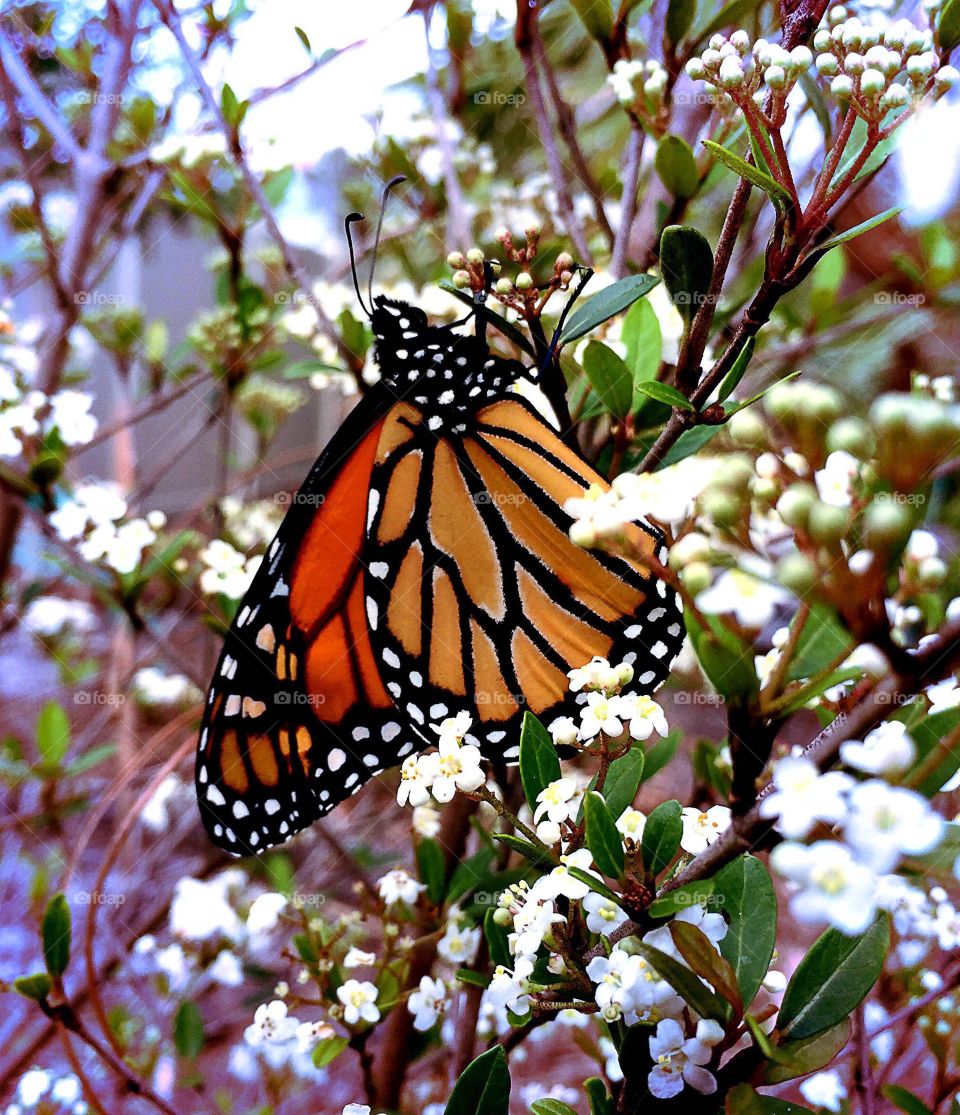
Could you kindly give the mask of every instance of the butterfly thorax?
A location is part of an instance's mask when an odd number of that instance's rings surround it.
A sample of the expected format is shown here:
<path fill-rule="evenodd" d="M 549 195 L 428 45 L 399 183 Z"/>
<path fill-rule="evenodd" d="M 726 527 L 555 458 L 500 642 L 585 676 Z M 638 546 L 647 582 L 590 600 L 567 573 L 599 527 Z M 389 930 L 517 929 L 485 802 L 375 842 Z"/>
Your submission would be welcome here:
<path fill-rule="evenodd" d="M 380 369 L 383 382 L 399 397 L 417 406 L 425 415 L 429 428 L 436 430 L 443 428 L 457 432 L 465 417 L 478 408 L 506 395 L 512 383 L 521 378 L 536 381 L 537 370 L 492 354 L 484 341 L 477 337 L 455 331 L 452 326 L 430 326 L 423 311 L 406 303 L 379 296 L 374 300 L 372 322 L 375 339 L 374 357 Z"/>

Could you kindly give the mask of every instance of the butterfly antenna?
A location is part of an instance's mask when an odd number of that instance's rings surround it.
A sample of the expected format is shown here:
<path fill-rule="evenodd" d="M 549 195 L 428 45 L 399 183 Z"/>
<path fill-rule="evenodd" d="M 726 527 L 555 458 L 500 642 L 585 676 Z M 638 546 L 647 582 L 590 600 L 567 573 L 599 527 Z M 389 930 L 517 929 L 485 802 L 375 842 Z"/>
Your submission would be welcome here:
<path fill-rule="evenodd" d="M 562 311 L 548 349 L 541 366 L 541 374 L 547 366 L 555 356 L 566 320 L 575 303 L 594 273 L 592 268 L 579 268 L 579 280 L 567 301 Z"/>
<path fill-rule="evenodd" d="M 344 224 L 348 246 L 352 276 L 355 289 L 360 305 L 366 315 L 370 317 L 371 313 L 364 301 L 361 293 L 356 263 L 354 244 L 352 234 L 352 224 L 365 219 L 362 213 L 352 212 L 346 216 Z"/>
<path fill-rule="evenodd" d="M 368 299 L 373 304 L 373 283 L 380 240 L 388 201 L 392 190 L 406 180 L 406 176 L 398 175 L 389 181 L 384 188 L 381 201 L 381 208 L 377 224 L 368 281 Z"/>

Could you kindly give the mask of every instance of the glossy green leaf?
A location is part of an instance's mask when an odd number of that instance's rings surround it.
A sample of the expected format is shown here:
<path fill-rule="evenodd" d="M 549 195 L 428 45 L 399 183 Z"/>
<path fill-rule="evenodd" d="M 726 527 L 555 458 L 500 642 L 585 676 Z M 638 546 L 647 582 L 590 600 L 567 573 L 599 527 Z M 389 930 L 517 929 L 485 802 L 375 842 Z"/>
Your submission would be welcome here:
<path fill-rule="evenodd" d="M 650 292 L 660 282 L 656 276 L 643 273 L 629 276 L 614 283 L 590 298 L 572 313 L 560 339 L 560 346 L 565 345 L 585 335 L 599 325 L 625 310 L 636 301 Z"/>
<path fill-rule="evenodd" d="M 531 1106 L 531 1111 L 536 1115 L 577 1115 L 577 1112 L 567 1104 L 555 1099 L 546 1099 L 535 1101 Z"/>
<path fill-rule="evenodd" d="M 760 1094 L 748 1084 L 741 1084 L 732 1089 L 727 1095 L 725 1111 L 729 1115 L 799 1115 L 811 1111 L 807 1107 L 774 1097 Z"/>
<path fill-rule="evenodd" d="M 175 1047 L 180 1056 L 186 1058 L 195 1058 L 202 1052 L 205 1039 L 203 1019 L 197 1006 L 191 1001 L 183 1001 L 178 1008 L 174 1017 L 173 1026 L 173 1035 Z"/>
<path fill-rule="evenodd" d="M 713 253 L 708 241 L 698 230 L 687 226 L 670 225 L 662 232 L 660 244 L 660 264 L 664 283 L 678 311 L 688 325 L 707 298 L 713 272 Z"/>
<path fill-rule="evenodd" d="M 707 626 L 701 626 L 696 618 L 688 611 L 685 615 L 687 630 L 699 662 L 707 676 L 719 693 L 729 700 L 744 700 L 757 690 L 758 681 L 754 664 L 752 647 L 743 642 L 714 616 L 706 616 Z"/>
<path fill-rule="evenodd" d="M 670 924 L 669 931 L 679 953 L 695 973 L 708 982 L 733 1010 L 738 1017 L 743 1014 L 743 1006 L 735 972 L 730 964 L 717 950 L 701 929 L 687 922 L 676 920 Z"/>
<path fill-rule="evenodd" d="M 314 1066 L 318 1068 L 324 1068 L 335 1060 L 349 1045 L 349 1039 L 345 1036 L 337 1036 L 321 1040 L 313 1047 L 312 1058 Z"/>
<path fill-rule="evenodd" d="M 946 54 L 953 50 L 960 42 L 960 0 L 945 0 L 938 15 L 936 27 L 937 42 L 942 52 Z"/>
<path fill-rule="evenodd" d="M 880 1089 L 885 1098 L 898 1109 L 908 1115 L 933 1115 L 932 1109 L 906 1088 L 898 1085 L 885 1085 Z"/>
<path fill-rule="evenodd" d="M 498 925 L 494 918 L 494 909 L 488 909 L 484 917 L 483 928 L 491 960 L 494 965 L 501 965 L 508 968 L 512 968 L 512 958 L 509 948 L 509 932 L 506 927 Z"/>
<path fill-rule="evenodd" d="M 54 896 L 48 904 L 42 921 L 41 932 L 44 957 L 47 969 L 51 976 L 58 977 L 64 973 L 69 962 L 72 930 L 70 908 L 63 893 Z"/>
<path fill-rule="evenodd" d="M 633 410 L 637 409 L 644 398 L 636 392 L 636 385 L 655 379 L 659 371 L 662 352 L 662 334 L 656 312 L 648 300 L 643 299 L 634 303 L 625 315 L 621 330 L 621 340 L 626 349 L 625 361 L 632 374 L 634 387 Z"/>
<path fill-rule="evenodd" d="M 704 144 L 716 160 L 753 185 L 758 187 L 768 194 L 773 202 L 780 207 L 791 204 L 790 193 L 770 175 L 749 163 L 725 147 L 711 140 L 704 140 Z"/>
<path fill-rule="evenodd" d="M 582 359 L 583 368 L 592 386 L 608 412 L 618 418 L 624 418 L 631 412 L 633 399 L 633 377 L 626 364 L 615 352 L 602 342 L 591 340 L 586 345 Z"/>
<path fill-rule="evenodd" d="M 776 1047 L 776 1058 L 764 1070 L 764 1083 L 777 1084 L 814 1072 L 830 1063 L 848 1043 L 851 1031 L 850 1019 L 845 1019 L 832 1028 L 812 1037 L 796 1041 L 786 1041 Z"/>
<path fill-rule="evenodd" d="M 828 239 L 816 248 L 816 254 L 825 253 L 874 229 L 903 212 L 905 206 L 898 206 L 889 209 L 877 215 L 862 222 L 851 228 Z"/>
<path fill-rule="evenodd" d="M 909 727 L 908 732 L 916 747 L 917 759 L 914 769 L 919 768 L 935 750 L 943 739 L 957 729 L 960 724 L 960 709 L 950 709 L 929 716 Z M 952 776 L 960 764 L 960 753 L 954 748 L 943 754 L 942 760 L 924 777 L 918 781 L 910 777 L 910 784 L 925 796 L 932 797 Z"/>
<path fill-rule="evenodd" d="M 560 761 L 550 733 L 531 712 L 526 712 L 524 716 L 521 730 L 519 764 L 520 775 L 526 799 L 531 809 L 536 810 L 538 796 L 547 785 L 561 777 Z"/>
<path fill-rule="evenodd" d="M 653 966 L 657 973 L 670 984 L 686 1003 L 702 1016 L 724 1022 L 729 1016 L 729 1007 L 720 997 L 709 990 L 697 975 L 682 963 L 658 949 L 642 942 L 636 944 L 636 951 Z"/>
<path fill-rule="evenodd" d="M 747 341 L 731 368 L 722 381 L 718 393 L 718 401 L 722 403 L 726 401 L 740 383 L 747 370 L 755 349 L 755 338 L 751 336 Z"/>
<path fill-rule="evenodd" d="M 32 975 L 16 978 L 13 983 L 14 989 L 21 995 L 36 1002 L 43 1002 L 48 996 L 52 988 L 51 976 L 46 972 L 41 972 Z"/>
<path fill-rule="evenodd" d="M 683 199 L 690 198 L 697 191 L 699 184 L 699 177 L 695 159 L 692 150 L 687 142 L 679 136 L 669 134 L 662 137 L 658 144 L 655 156 L 655 169 L 665 188 L 675 197 Z"/>
<path fill-rule="evenodd" d="M 669 406 L 689 412 L 693 412 L 695 408 L 688 398 L 675 388 L 670 385 L 656 381 L 651 381 L 637 384 L 638 393 L 645 395 Z"/>
<path fill-rule="evenodd" d="M 666 16 L 665 25 L 666 34 L 668 41 L 677 45 L 689 31 L 695 19 L 697 10 L 697 0 L 669 0 Z"/>
<path fill-rule="evenodd" d="M 811 948 L 794 973 L 785 991 L 778 1020 L 778 1027 L 785 1036 L 795 1040 L 825 1031 L 849 1016 L 869 992 L 880 975 L 889 944 L 889 923 L 885 914 L 880 914 L 869 929 L 860 936 L 847 936 L 832 927 L 824 932 Z"/>
<path fill-rule="evenodd" d="M 680 729 L 674 729 L 665 737 L 645 749 L 645 762 L 641 782 L 646 782 L 667 765 L 675 755 L 682 733 Z"/>
<path fill-rule="evenodd" d="M 305 49 L 308 53 L 312 55 L 312 47 L 308 36 L 304 30 L 299 26 L 295 26 L 294 30 Z"/>
<path fill-rule="evenodd" d="M 714 879 L 694 881 L 664 892 L 652 902 L 648 910 L 649 915 L 654 918 L 672 917 L 693 905 L 707 905 L 714 893 Z"/>
<path fill-rule="evenodd" d="M 739 857 L 724 867 L 713 879 L 719 908 L 728 922 L 728 931 L 719 944 L 721 954 L 731 965 L 736 975 L 744 1005 L 748 1007 L 755 997 L 767 972 L 776 945 L 777 915 L 776 897 L 768 872 L 760 860 L 750 854 Z"/>
<path fill-rule="evenodd" d="M 591 1077 L 584 1081 L 584 1088 L 587 1094 L 590 1105 L 590 1115 L 614 1115 L 614 1100 L 608 1093 L 604 1081 L 598 1077 Z"/>
<path fill-rule="evenodd" d="M 427 897 L 438 906 L 443 901 L 446 881 L 446 870 L 443 849 L 437 840 L 426 837 L 419 840 L 416 849 L 416 861 L 420 880 L 426 887 Z"/>
<path fill-rule="evenodd" d="M 811 607 L 798 642 L 797 649 L 788 669 L 787 678 L 792 681 L 813 677 L 853 649 L 854 641 L 835 613 L 826 606 L 817 604 Z"/>
<path fill-rule="evenodd" d="M 753 11 L 760 6 L 761 0 L 731 0 L 707 20 L 696 32 L 696 43 L 699 44 L 708 39 L 715 33 L 729 27 L 742 24 Z M 707 6 L 707 12 L 713 11 L 713 7 Z"/>
<path fill-rule="evenodd" d="M 662 803 L 651 812 L 644 826 L 641 846 L 643 863 L 648 872 L 655 876 L 661 873 L 670 864 L 677 852 L 682 834 L 681 805 L 677 800 L 669 800 Z"/>
<path fill-rule="evenodd" d="M 618 878 L 622 875 L 624 867 L 624 856 L 621 835 L 615 826 L 615 821 L 602 796 L 594 791 L 586 793 L 585 804 L 586 843 L 599 870 L 609 877 Z"/>
<path fill-rule="evenodd" d="M 601 41 L 609 38 L 612 32 L 614 16 L 611 0 L 570 0 L 571 5 L 576 11 L 588 33 L 594 38 Z"/>
<path fill-rule="evenodd" d="M 514 834 L 494 833 L 493 838 L 496 842 L 505 844 L 509 847 L 523 856 L 532 863 L 536 865 L 551 867 L 556 866 L 549 853 L 527 840 Z"/>
<path fill-rule="evenodd" d="M 460 1076 L 445 1109 L 445 1115 L 509 1115 L 509 1104 L 511 1085 L 506 1055 L 502 1046 L 496 1045 L 473 1061 Z"/>
<path fill-rule="evenodd" d="M 612 816 L 617 819 L 632 805 L 643 777 L 645 758 L 642 747 L 636 746 L 610 764 L 603 790 L 603 797 Z"/>

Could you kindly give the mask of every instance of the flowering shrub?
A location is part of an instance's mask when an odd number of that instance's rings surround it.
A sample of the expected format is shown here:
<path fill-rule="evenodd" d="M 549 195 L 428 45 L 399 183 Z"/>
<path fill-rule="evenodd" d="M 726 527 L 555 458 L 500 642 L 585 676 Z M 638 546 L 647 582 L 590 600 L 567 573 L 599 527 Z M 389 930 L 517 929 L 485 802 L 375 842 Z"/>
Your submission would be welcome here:
<path fill-rule="evenodd" d="M 545 722 L 527 712 L 509 766 L 485 759 L 474 706 L 396 739 L 398 765 L 285 847 L 230 863 L 203 840 L 189 773 L 209 670 L 313 454 L 318 413 L 327 433 L 379 376 L 342 244 L 313 219 L 303 120 L 283 99 L 345 64 L 376 75 L 370 42 L 331 47 L 332 19 L 288 30 L 298 58 L 283 82 L 259 88 L 259 73 L 211 87 L 277 12 L 135 0 L 84 10 L 65 1 L 14 4 L 0 16 L 0 98 L 9 148 L 0 192 L 5 298 L 0 315 L 0 672 L 5 718 L 0 751 L 5 1021 L 0 1094 L 6 1113 L 251 1111 L 329 1115 L 624 1115 L 635 1112 L 956 1112 L 960 1081 L 960 538 L 957 289 L 956 95 L 960 0 L 922 5 L 602 2 L 421 4 L 379 37 L 399 56 L 419 19 L 426 73 L 408 73 L 402 124 L 386 111 L 373 137 L 323 164 L 334 217 L 375 207 L 382 181 L 408 178 L 383 225 L 375 287 L 451 324 L 482 300 L 490 345 L 530 366 L 558 354 L 564 382 L 513 386 L 610 481 L 566 502 L 574 544 L 642 561 L 680 597 L 686 641 L 667 684 L 654 694 L 634 660 L 592 659 L 567 674 L 577 714 Z M 209 277 L 210 299 L 180 307 L 124 282 L 124 268 L 190 229 L 190 278 Z M 643 515 L 665 531 L 664 562 L 635 553 L 631 524 Z M 296 169 L 261 137 L 297 117 Z M 322 131 L 350 98 L 318 111 Z"/>

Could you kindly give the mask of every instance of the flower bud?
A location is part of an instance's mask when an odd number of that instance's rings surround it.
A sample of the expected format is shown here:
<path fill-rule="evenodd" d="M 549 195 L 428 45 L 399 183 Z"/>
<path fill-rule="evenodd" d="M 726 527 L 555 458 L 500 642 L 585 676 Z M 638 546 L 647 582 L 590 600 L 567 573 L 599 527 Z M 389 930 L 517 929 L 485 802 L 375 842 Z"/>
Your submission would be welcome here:
<path fill-rule="evenodd" d="M 880 105 L 885 108 L 896 108 L 904 106 L 910 102 L 910 95 L 903 85 L 899 84 L 891 84 L 880 98 Z"/>
<path fill-rule="evenodd" d="M 794 484 L 785 490 L 778 501 L 776 507 L 778 513 L 785 523 L 793 529 L 805 529 L 808 522 L 811 508 L 816 501 L 816 493 L 813 487 L 807 484 Z"/>
<path fill-rule="evenodd" d="M 745 77 L 742 67 L 738 59 L 734 58 L 725 58 L 721 65 L 719 72 L 719 79 L 721 84 L 726 88 L 737 88 L 744 83 Z"/>
<path fill-rule="evenodd" d="M 833 548 L 837 546 L 845 535 L 849 525 L 849 517 L 846 509 L 819 501 L 815 501 L 810 508 L 807 529 L 812 539 L 816 542 L 828 548 Z"/>
<path fill-rule="evenodd" d="M 819 29 L 814 36 L 814 47 L 818 52 L 822 52 L 828 50 L 832 42 L 830 34 L 826 29 Z"/>
<path fill-rule="evenodd" d="M 482 249 L 475 247 L 469 250 L 466 255 L 467 262 L 474 266 L 480 266 L 484 261 L 485 257 Z"/>
<path fill-rule="evenodd" d="M 571 525 L 569 529 L 569 536 L 572 542 L 576 545 L 585 548 L 591 548 L 596 544 L 597 538 L 596 530 L 590 523 L 585 521 L 575 520 Z"/>
<path fill-rule="evenodd" d="M 447 257 L 447 262 L 450 267 L 455 270 L 463 269 L 466 264 L 466 260 L 462 252 L 456 251 L 450 253 Z"/>
<path fill-rule="evenodd" d="M 516 288 L 521 291 L 527 291 L 533 288 L 534 284 L 532 277 L 528 272 L 520 272 L 515 281 Z"/>
<path fill-rule="evenodd" d="M 787 81 L 787 76 L 785 70 L 780 65 L 769 65 L 764 74 L 764 82 L 770 89 L 779 90 L 785 88 Z"/>
<path fill-rule="evenodd" d="M 452 281 L 454 286 L 459 289 L 466 289 L 470 287 L 471 283 L 471 275 L 465 270 L 459 270 L 454 273 Z"/>
<path fill-rule="evenodd" d="M 511 294 L 513 290 L 513 283 L 507 278 L 500 278 L 496 284 L 495 289 L 498 294 L 503 296 L 507 296 Z"/>
<path fill-rule="evenodd" d="M 493 913 L 493 922 L 502 928 L 510 926 L 513 920 L 509 910 L 503 907 L 497 907 Z"/>
<path fill-rule="evenodd" d="M 567 271 L 573 268 L 574 261 L 571 254 L 567 252 L 562 252 L 556 257 L 555 266 L 562 271 Z"/>
<path fill-rule="evenodd" d="M 813 56 L 809 48 L 803 45 L 799 45 L 790 51 L 790 56 L 792 64 L 797 70 L 806 70 L 811 64 L 813 60 Z"/>
<path fill-rule="evenodd" d="M 739 519 L 741 512 L 741 505 L 740 501 L 735 493 L 720 487 L 712 487 L 707 489 L 701 494 L 700 501 L 704 513 L 720 528 L 732 527 Z"/>
<path fill-rule="evenodd" d="M 499 226 L 494 233 L 494 239 L 501 244 L 511 240 L 511 235 L 509 230 L 504 226 Z"/>
<path fill-rule="evenodd" d="M 887 82 L 883 73 L 876 69 L 870 68 L 865 70 L 861 78 L 861 91 L 866 96 L 878 96 L 885 90 Z"/>
<path fill-rule="evenodd" d="M 921 562 L 918 568 L 918 578 L 922 587 L 929 589 L 939 588 L 945 582 L 948 571 L 946 564 L 939 557 L 928 557 Z"/>
<path fill-rule="evenodd" d="M 951 65 L 945 65 L 940 67 L 935 76 L 935 81 L 938 88 L 943 89 L 949 89 L 954 87 L 960 80 L 960 71 Z"/>
<path fill-rule="evenodd" d="M 697 58 L 692 58 L 686 63 L 685 70 L 688 76 L 693 80 L 703 80 L 706 76 L 706 69 L 701 59 Z"/>
<path fill-rule="evenodd" d="M 754 468 L 751 459 L 743 454 L 734 454 L 720 459 L 717 463 L 714 471 L 713 480 L 716 485 L 741 493 L 745 492 L 754 476 Z"/>
<path fill-rule="evenodd" d="M 819 579 L 819 573 L 816 563 L 807 555 L 800 553 L 792 553 L 787 555 L 779 561 L 776 567 L 776 576 L 779 583 L 799 597 L 804 597 L 813 590 Z"/>
<path fill-rule="evenodd" d="M 843 63 L 843 69 L 846 74 L 850 76 L 858 76 L 862 74 L 866 68 L 866 64 L 862 55 L 854 52 L 847 55 Z"/>
<path fill-rule="evenodd" d="M 744 448 L 760 448 L 767 444 L 767 432 L 763 422 L 750 408 L 736 412 L 727 423 L 728 430 L 731 440 L 736 444 Z"/>
<path fill-rule="evenodd" d="M 722 59 L 718 51 L 711 49 L 707 49 L 702 56 L 702 62 L 708 69 L 712 69 L 719 65 Z"/>
<path fill-rule="evenodd" d="M 678 540 L 670 550 L 669 559 L 669 564 L 672 569 L 679 570 L 694 562 L 703 562 L 708 559 L 710 552 L 710 543 L 708 538 L 701 533 L 694 531 Z"/>
<path fill-rule="evenodd" d="M 770 478 L 758 477 L 752 482 L 751 490 L 754 497 L 760 504 L 770 504 L 777 499 L 780 489 L 776 481 Z"/>
<path fill-rule="evenodd" d="M 897 548 L 908 539 L 912 526 L 912 516 L 910 510 L 903 505 L 887 499 L 873 501 L 865 510 L 863 520 L 863 541 L 868 548 L 879 551 L 887 551 Z"/>
<path fill-rule="evenodd" d="M 681 579 L 691 595 L 695 596 L 709 588 L 712 582 L 712 574 L 710 566 L 703 562 L 692 562 L 683 569 L 680 574 Z"/>
<path fill-rule="evenodd" d="M 845 451 L 862 460 L 870 456 L 873 450 L 874 442 L 872 432 L 865 422 L 857 418 L 852 417 L 839 420 L 833 424 L 827 434 L 826 445 L 828 453 L 841 450 Z"/>
<path fill-rule="evenodd" d="M 839 63 L 834 54 L 824 53 L 819 55 L 816 60 L 816 68 L 821 75 L 831 77 L 835 75 L 839 72 Z"/>
<path fill-rule="evenodd" d="M 832 95 L 838 99 L 843 100 L 848 99 L 852 96 L 853 90 L 853 83 L 851 78 L 843 75 L 839 75 L 832 80 L 830 87 Z"/>
<path fill-rule="evenodd" d="M 536 240 L 541 236 L 542 230 L 540 225 L 534 222 L 527 226 L 524 231 L 528 240 Z"/>

